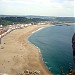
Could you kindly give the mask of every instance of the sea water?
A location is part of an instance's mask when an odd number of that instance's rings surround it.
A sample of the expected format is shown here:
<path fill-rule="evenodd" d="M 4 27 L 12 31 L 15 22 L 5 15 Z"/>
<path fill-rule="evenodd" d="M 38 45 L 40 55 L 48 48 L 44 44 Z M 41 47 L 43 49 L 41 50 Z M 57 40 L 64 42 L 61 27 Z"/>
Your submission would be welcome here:
<path fill-rule="evenodd" d="M 73 58 L 72 40 L 72 37 L 74 33 L 74 25 L 72 24 L 69 25 L 61 25 L 51 26 L 38 31 L 32 34 L 28 39 L 31 43 L 38 47 L 39 47 L 40 51 L 42 55 L 43 60 L 48 68 L 54 75 L 58 75 L 58 74 L 60 75 L 62 69 L 65 73 L 68 73 L 69 71 L 69 66 L 71 65 L 73 70 L 74 67 Z"/>

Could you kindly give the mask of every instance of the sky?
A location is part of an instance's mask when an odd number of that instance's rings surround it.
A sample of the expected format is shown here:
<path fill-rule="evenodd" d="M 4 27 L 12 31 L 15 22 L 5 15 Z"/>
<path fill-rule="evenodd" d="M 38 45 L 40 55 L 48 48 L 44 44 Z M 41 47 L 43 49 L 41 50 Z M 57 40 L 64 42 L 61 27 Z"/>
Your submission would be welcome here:
<path fill-rule="evenodd" d="M 74 0 L 0 0 L 0 15 L 31 15 L 46 16 L 58 16 L 61 17 L 59 16 L 66 17 L 74 17 Z"/>

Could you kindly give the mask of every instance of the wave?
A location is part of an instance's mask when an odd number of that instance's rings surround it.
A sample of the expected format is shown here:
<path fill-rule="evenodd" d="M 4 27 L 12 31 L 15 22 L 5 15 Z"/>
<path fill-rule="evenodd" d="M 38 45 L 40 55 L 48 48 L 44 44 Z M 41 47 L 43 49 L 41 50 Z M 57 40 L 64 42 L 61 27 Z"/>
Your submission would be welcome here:
<path fill-rule="evenodd" d="M 41 27 L 43 28 L 40 28 L 32 32 L 33 33 L 34 33 L 46 27 Z"/>

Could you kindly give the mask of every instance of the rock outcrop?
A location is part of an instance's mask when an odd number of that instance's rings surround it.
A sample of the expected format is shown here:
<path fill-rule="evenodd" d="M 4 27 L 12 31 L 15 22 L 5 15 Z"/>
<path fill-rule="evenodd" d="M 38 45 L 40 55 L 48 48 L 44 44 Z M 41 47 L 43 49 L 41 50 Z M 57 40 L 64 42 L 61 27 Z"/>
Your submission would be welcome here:
<path fill-rule="evenodd" d="M 75 32 L 72 38 L 72 42 L 73 54 L 73 59 L 75 64 Z"/>

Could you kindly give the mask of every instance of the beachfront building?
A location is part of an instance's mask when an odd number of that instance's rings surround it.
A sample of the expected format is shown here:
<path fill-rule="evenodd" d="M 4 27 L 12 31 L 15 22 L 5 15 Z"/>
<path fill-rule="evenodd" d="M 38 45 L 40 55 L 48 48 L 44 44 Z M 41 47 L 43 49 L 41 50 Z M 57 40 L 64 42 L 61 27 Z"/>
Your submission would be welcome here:
<path fill-rule="evenodd" d="M 12 29 L 12 25 L 9 25 L 9 29 Z"/>
<path fill-rule="evenodd" d="M 16 29 L 20 29 L 24 28 L 24 24 L 17 24 L 16 27 Z"/>
<path fill-rule="evenodd" d="M 20 24 L 20 28 L 24 28 L 24 25 L 22 24 Z"/>
<path fill-rule="evenodd" d="M 0 36 L 3 32 L 3 27 L 4 26 L 0 25 Z"/>
<path fill-rule="evenodd" d="M 41 22 L 43 23 L 38 23 L 38 25 L 46 25 L 48 23 L 45 23 Z"/>
<path fill-rule="evenodd" d="M 31 25 L 37 25 L 37 23 L 35 22 L 31 22 Z"/>
<path fill-rule="evenodd" d="M 0 45 L 1 43 L 1 38 L 3 30 L 3 26 L 1 24 L 0 27 Z"/>
<path fill-rule="evenodd" d="M 28 24 L 23 25 L 26 27 L 28 27 Z"/>

